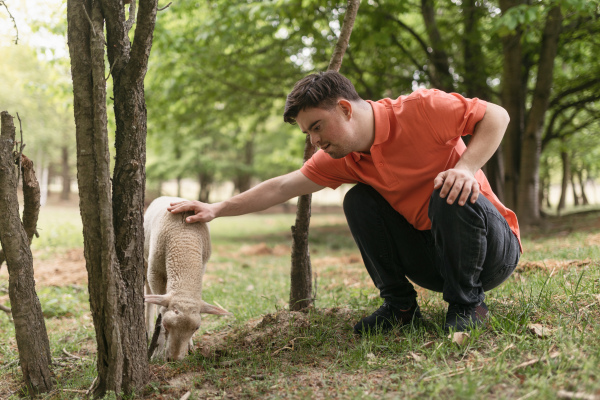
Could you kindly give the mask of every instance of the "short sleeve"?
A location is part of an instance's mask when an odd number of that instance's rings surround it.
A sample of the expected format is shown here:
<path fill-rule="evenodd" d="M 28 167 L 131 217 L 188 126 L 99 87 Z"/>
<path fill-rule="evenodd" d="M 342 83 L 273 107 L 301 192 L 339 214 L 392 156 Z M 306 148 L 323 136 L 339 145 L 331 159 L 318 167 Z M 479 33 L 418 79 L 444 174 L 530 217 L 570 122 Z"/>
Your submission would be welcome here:
<path fill-rule="evenodd" d="M 487 106 L 486 102 L 477 98 L 469 99 L 462 96 L 456 93 L 447 93 L 437 90 L 425 90 L 419 92 L 421 106 L 423 115 L 427 118 L 437 141 L 441 143 L 445 143 L 458 137 L 466 135 L 473 134 L 476 124 L 484 117 Z"/>
<path fill-rule="evenodd" d="M 325 186 L 334 189 L 338 188 L 341 184 L 348 183 L 355 183 L 357 181 L 346 166 L 346 162 L 344 158 L 340 159 L 333 159 L 320 149 L 306 162 L 300 170 L 308 179 L 322 186 Z"/>

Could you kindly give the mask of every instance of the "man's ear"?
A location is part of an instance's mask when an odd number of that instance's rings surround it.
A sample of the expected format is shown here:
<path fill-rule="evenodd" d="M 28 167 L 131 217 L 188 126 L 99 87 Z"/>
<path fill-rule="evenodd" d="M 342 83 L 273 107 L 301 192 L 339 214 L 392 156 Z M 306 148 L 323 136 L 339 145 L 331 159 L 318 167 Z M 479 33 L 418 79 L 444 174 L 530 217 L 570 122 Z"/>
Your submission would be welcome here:
<path fill-rule="evenodd" d="M 339 99 L 338 104 L 341 108 L 342 112 L 349 120 L 352 116 L 352 111 L 353 111 L 351 102 L 345 99 Z"/>

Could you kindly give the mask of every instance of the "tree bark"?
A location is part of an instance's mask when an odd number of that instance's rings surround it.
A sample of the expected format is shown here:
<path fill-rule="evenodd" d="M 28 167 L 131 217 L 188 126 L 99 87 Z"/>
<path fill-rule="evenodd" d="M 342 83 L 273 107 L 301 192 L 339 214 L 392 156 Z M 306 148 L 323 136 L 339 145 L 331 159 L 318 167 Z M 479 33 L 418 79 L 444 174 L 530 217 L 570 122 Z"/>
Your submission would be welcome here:
<path fill-rule="evenodd" d="M 581 192 L 582 204 L 584 205 L 588 205 L 589 201 L 585 192 L 585 182 L 583 178 L 583 169 L 582 171 L 581 169 L 577 171 L 577 174 L 579 181 Z"/>
<path fill-rule="evenodd" d="M 33 236 L 38 234 L 37 229 L 37 223 L 39 215 L 40 205 L 40 187 L 36 177 L 32 161 L 24 155 L 22 155 L 21 168 L 22 183 L 24 203 L 23 216 L 23 225 L 27 235 L 29 246 L 32 242 Z M 0 248 L 0 267 L 5 260 L 4 253 Z"/>
<path fill-rule="evenodd" d="M 146 173 L 145 169 L 146 155 L 147 118 L 144 89 L 144 80 L 147 70 L 157 12 L 157 0 L 148 0 L 140 1 L 136 27 L 132 46 L 128 34 L 134 20 L 126 20 L 124 6 L 119 2 L 102 0 L 102 9 L 105 15 L 108 44 L 107 51 L 114 83 L 113 87 L 116 128 L 115 142 L 116 156 L 113 180 L 113 204 L 115 235 L 115 247 L 121 273 L 125 286 L 125 296 L 121 297 L 120 320 L 123 339 L 123 377 L 122 388 L 125 393 L 130 393 L 143 387 L 149 379 L 146 333 L 144 315 L 144 260 L 143 256 L 144 240 L 143 219 Z"/>
<path fill-rule="evenodd" d="M 433 0 L 421 0 L 421 11 L 423 18 L 430 42 L 431 50 L 428 55 L 434 70 L 431 76 L 433 81 L 432 84 L 439 89 L 448 92 L 454 92 L 454 79 L 450 71 L 449 59 L 435 19 L 435 12 Z"/>
<path fill-rule="evenodd" d="M 84 241 L 84 253 L 88 275 L 88 285 L 90 296 L 90 305 L 96 334 L 98 382 L 94 394 L 97 398 L 109 391 L 121 393 L 123 364 L 118 304 L 122 291 L 118 263 L 115 251 L 111 203 L 110 157 L 108 148 L 104 51 L 104 20 L 98 2 L 69 0 L 67 4 L 68 22 L 68 35 L 74 96 L 74 108 L 76 129 L 78 182 Z"/>
<path fill-rule="evenodd" d="M 517 214 L 522 225 L 528 225 L 537 222 L 540 217 L 540 213 L 538 197 L 539 173 L 539 161 L 541 153 L 541 137 L 544 119 L 548 106 L 552 87 L 554 66 L 562 23 L 562 17 L 560 5 L 554 5 L 549 11 L 544 29 L 541 46 L 536 84 L 531 105 L 528 116 L 523 138 L 521 154 L 521 176 L 518 185 Z"/>
<path fill-rule="evenodd" d="M 570 177 L 570 181 L 573 195 L 574 203 L 575 206 L 579 206 L 580 205 L 580 201 L 579 196 L 576 189 L 575 176 L 575 172 L 573 171 L 571 171 Z"/>
<path fill-rule="evenodd" d="M 49 343 L 41 306 L 35 290 L 35 286 L 32 255 L 29 247 L 30 241 L 19 217 L 19 208 L 17 194 L 17 181 L 14 163 L 13 150 L 15 142 L 15 130 L 11 116 L 5 112 L 1 112 L 0 160 L 0 241 L 6 258 L 9 275 L 9 295 L 11 303 L 20 363 L 25 383 L 30 394 L 52 391 L 54 385 L 52 372 L 49 367 L 52 363 Z"/>
<path fill-rule="evenodd" d="M 561 210 L 565 208 L 567 188 L 568 186 L 570 170 L 570 160 L 568 152 L 564 150 L 561 150 L 561 158 L 562 162 L 563 172 L 561 187 L 561 193 L 558 205 L 557 206 L 557 211 L 560 215 Z"/>
<path fill-rule="evenodd" d="M 70 197 L 71 177 L 70 173 L 69 156 L 69 150 L 67 146 L 62 146 L 62 185 L 61 200 L 68 201 Z"/>
<path fill-rule="evenodd" d="M 291 278 L 290 301 L 290 310 L 296 311 L 307 307 L 313 304 L 314 300 L 312 292 L 312 271 L 308 241 L 311 210 L 311 195 L 304 195 L 299 197 L 295 224 L 291 227 L 292 233 Z M 359 6 L 361 0 L 348 0 L 348 3 L 340 35 L 336 44 L 329 66 L 328 70 L 339 71 L 350 37 Z M 307 136 L 304 152 L 304 163 L 314 155 L 315 148 Z"/>
<path fill-rule="evenodd" d="M 467 96 L 471 98 L 476 97 L 487 101 L 491 101 L 492 93 L 487 82 L 488 75 L 485 67 L 487 64 L 482 48 L 481 43 L 480 20 L 485 14 L 485 10 L 477 0 L 464 0 L 462 4 L 464 20 L 464 38 L 463 42 L 464 52 L 464 83 Z M 482 169 L 486 175 L 492 189 L 497 196 L 502 201 L 504 197 L 504 168 L 502 156 L 502 147 L 500 146 L 491 158 Z"/>
<path fill-rule="evenodd" d="M 214 179 L 214 174 L 208 171 L 203 171 L 198 174 L 198 180 L 200 188 L 198 198 L 199 201 L 207 203 L 209 202 L 210 193 Z"/>
<path fill-rule="evenodd" d="M 84 228 L 84 251 L 89 279 L 90 300 L 98 348 L 98 384 L 93 395 L 102 396 L 108 391 L 129 394 L 143 387 L 148 379 L 148 369 L 143 297 L 144 275 L 143 248 L 143 220 L 145 176 L 146 113 L 143 84 L 156 16 L 156 0 L 141 1 L 134 38 L 134 46 L 130 45 L 128 33 L 133 25 L 136 1 L 130 4 L 130 20 L 125 21 L 125 11 L 121 2 L 87 0 L 83 2 L 68 0 L 68 28 L 75 102 L 74 107 L 76 121 L 78 182 L 80 190 L 80 206 Z M 116 158 L 111 191 L 110 158 L 108 147 L 104 53 L 105 43 L 113 79 L 116 126 Z M 105 41 L 103 33 L 105 20 L 107 36 Z"/>
<path fill-rule="evenodd" d="M 521 139 L 525 123 L 525 86 L 523 82 L 523 52 L 521 42 L 522 30 L 518 26 L 514 33 L 502 37 L 503 57 L 503 69 L 501 99 L 502 106 L 506 109 L 510 117 L 510 121 L 503 140 L 504 188 L 504 195 L 503 202 L 509 208 L 516 210 L 520 165 Z M 500 8 L 504 14 L 514 7 L 523 4 L 524 0 L 500 0 Z"/>

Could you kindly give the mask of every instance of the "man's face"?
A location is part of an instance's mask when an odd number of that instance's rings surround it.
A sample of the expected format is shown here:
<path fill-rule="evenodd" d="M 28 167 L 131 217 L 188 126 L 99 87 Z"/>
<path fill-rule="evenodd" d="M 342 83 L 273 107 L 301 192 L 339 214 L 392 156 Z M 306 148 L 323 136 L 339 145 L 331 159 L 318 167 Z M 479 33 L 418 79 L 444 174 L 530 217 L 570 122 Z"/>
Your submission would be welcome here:
<path fill-rule="evenodd" d="M 299 111 L 295 121 L 304 133 L 309 135 L 312 144 L 319 147 L 334 159 L 342 158 L 354 151 L 356 151 L 353 147 L 353 133 L 347 111 L 338 103 L 333 110 L 329 110 L 318 108 L 311 108 Z"/>

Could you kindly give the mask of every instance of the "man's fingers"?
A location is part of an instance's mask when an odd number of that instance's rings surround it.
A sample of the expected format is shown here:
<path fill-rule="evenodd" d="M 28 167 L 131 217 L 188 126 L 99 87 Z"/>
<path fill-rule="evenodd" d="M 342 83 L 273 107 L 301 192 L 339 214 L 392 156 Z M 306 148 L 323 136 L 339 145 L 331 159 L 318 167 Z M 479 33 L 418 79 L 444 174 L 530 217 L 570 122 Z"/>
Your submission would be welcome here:
<path fill-rule="evenodd" d="M 177 202 L 175 203 L 171 203 L 171 206 L 167 208 L 167 210 L 173 213 L 179 213 L 187 211 L 194 210 L 193 203 L 189 202 Z"/>
<path fill-rule="evenodd" d="M 436 178 L 434 180 L 434 189 L 437 189 L 441 187 L 444 182 L 446 174 L 445 170 L 444 172 L 438 174 Z"/>
<path fill-rule="evenodd" d="M 450 193 L 453 188 L 455 184 L 455 177 L 451 175 L 445 177 L 445 179 L 442 187 L 440 193 L 440 198 L 444 198 Z"/>
<path fill-rule="evenodd" d="M 471 199 L 470 197 L 471 203 L 475 203 L 477 201 L 479 194 L 479 184 L 476 182 L 475 182 L 472 187 L 471 194 Z"/>

